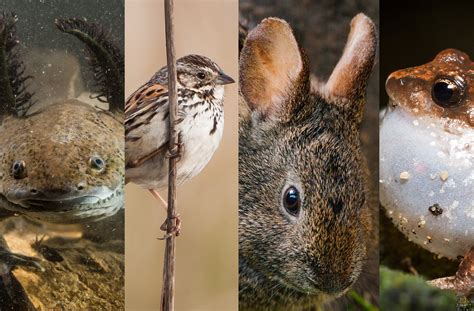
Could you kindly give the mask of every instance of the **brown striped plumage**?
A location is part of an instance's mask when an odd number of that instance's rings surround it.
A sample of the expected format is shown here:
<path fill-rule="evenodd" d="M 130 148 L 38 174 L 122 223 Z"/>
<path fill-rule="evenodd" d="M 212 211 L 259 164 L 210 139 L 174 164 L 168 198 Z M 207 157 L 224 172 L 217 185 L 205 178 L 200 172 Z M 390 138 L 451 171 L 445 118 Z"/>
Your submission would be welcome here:
<path fill-rule="evenodd" d="M 178 166 L 178 183 L 182 183 L 199 173 L 207 163 L 216 149 L 220 141 L 223 127 L 223 105 L 224 85 L 235 81 L 223 73 L 219 66 L 207 57 L 196 55 L 188 55 L 177 60 L 178 123 L 178 128 L 183 150 Z M 166 185 L 167 179 L 167 162 L 165 156 L 168 145 L 168 73 L 167 68 L 163 66 L 153 77 L 130 96 L 127 100 L 125 110 L 126 151 L 126 180 L 139 184 L 148 189 L 157 189 Z"/>

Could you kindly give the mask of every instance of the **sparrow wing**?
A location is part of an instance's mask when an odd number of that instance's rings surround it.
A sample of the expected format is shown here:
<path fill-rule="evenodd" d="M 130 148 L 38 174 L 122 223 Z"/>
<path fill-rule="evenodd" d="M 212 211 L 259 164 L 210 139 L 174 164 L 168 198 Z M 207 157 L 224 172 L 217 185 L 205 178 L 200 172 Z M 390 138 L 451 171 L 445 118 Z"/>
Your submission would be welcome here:
<path fill-rule="evenodd" d="M 167 148 L 169 132 L 168 129 L 168 91 L 167 87 L 159 83 L 154 82 L 145 84 L 132 94 L 127 100 L 125 107 L 125 120 L 126 162 L 127 167 L 135 167 L 140 165 L 148 159 L 161 153 L 165 153 Z M 150 126 L 150 121 L 156 117 L 153 126 Z"/>
<path fill-rule="evenodd" d="M 125 109 L 126 119 L 133 116 L 135 112 L 139 111 L 145 106 L 147 106 L 147 104 L 155 102 L 158 98 L 168 97 L 168 87 L 159 83 L 150 83 L 148 82 L 135 91 L 132 95 L 130 95 L 126 102 Z"/>

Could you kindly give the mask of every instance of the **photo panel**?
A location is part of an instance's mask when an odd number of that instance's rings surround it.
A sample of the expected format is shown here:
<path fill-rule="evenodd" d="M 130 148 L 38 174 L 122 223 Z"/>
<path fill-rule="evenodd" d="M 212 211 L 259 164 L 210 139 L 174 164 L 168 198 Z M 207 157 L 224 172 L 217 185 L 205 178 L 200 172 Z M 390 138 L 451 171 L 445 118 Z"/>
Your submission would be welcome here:
<path fill-rule="evenodd" d="M 240 5 L 240 55 L 239 182 L 239 310 L 298 310 L 313 309 L 344 310 L 348 308 L 373 307 L 378 305 L 378 126 L 378 1 L 367 1 L 355 7 L 350 1 L 291 1 L 277 2 L 250 0 L 241 0 Z"/>
<path fill-rule="evenodd" d="M 15 1 L 5 0 L 0 3 L 0 250 L 0 310 L 124 310 L 124 236 L 123 189 L 125 168 L 123 116 L 124 108 L 124 30 L 123 25 L 124 1 Z"/>
<path fill-rule="evenodd" d="M 472 14 L 474 7 L 472 1 L 453 1 L 448 10 L 441 1 L 434 1 L 428 9 L 422 1 L 382 1 L 380 12 L 381 28 L 380 87 L 381 91 L 380 156 L 380 284 L 381 308 L 395 310 L 471 310 L 474 284 L 474 216 L 473 212 L 474 166 L 473 72 L 474 38 L 472 32 L 463 29 L 472 29 L 474 25 Z"/>
<path fill-rule="evenodd" d="M 181 139 L 180 155 L 177 163 L 177 212 L 181 223 L 176 243 L 175 310 L 237 310 L 238 281 L 237 254 L 237 220 L 238 100 L 237 94 L 238 66 L 238 1 L 174 1 L 173 19 L 175 46 L 177 62 L 178 104 L 181 120 L 178 125 Z M 168 96 L 164 9 L 164 1 L 144 0 L 127 0 L 125 24 L 126 34 L 126 135 L 126 290 L 126 308 L 132 310 L 154 310 L 160 308 L 165 241 L 157 240 L 165 235 L 166 203 L 156 197 L 167 198 L 168 172 L 167 144 L 168 138 Z"/>

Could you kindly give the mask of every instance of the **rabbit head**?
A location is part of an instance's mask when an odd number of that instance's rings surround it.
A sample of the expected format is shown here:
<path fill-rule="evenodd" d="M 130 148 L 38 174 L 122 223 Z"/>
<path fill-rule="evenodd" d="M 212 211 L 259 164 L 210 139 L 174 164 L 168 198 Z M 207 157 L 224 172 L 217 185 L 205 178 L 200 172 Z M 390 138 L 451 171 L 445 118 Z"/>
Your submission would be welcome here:
<path fill-rule="evenodd" d="M 241 306 L 247 301 L 255 304 L 307 298 L 323 300 L 341 295 L 357 280 L 365 260 L 367 240 L 371 230 L 371 212 L 368 205 L 366 181 L 367 171 L 360 146 L 359 131 L 364 109 L 366 84 L 374 63 L 377 39 L 374 25 L 368 17 L 360 13 L 352 20 L 350 33 L 343 55 L 326 83 L 311 81 L 307 57 L 296 41 L 289 25 L 281 19 L 267 18 L 247 34 L 240 56 L 239 202 L 239 253 Z"/>

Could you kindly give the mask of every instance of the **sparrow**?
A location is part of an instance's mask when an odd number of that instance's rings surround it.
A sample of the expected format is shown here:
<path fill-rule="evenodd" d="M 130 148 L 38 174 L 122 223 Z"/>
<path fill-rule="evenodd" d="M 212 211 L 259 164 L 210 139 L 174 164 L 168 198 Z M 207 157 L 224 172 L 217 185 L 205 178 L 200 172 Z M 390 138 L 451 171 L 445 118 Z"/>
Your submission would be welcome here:
<path fill-rule="evenodd" d="M 180 185 L 200 173 L 210 160 L 220 143 L 222 137 L 224 125 L 224 86 L 235 82 L 231 77 L 224 73 L 218 65 L 207 57 L 198 55 L 187 55 L 177 60 L 177 89 L 178 117 L 176 124 L 179 140 L 179 157 L 177 165 L 177 185 Z M 158 190 L 167 186 L 168 178 L 168 161 L 167 157 L 169 134 L 168 73 L 166 65 L 153 75 L 151 79 L 137 90 L 127 99 L 125 109 L 125 142 L 126 164 L 126 183 L 131 182 L 139 185 L 150 191 L 155 197 L 164 202 L 158 194 Z"/>

